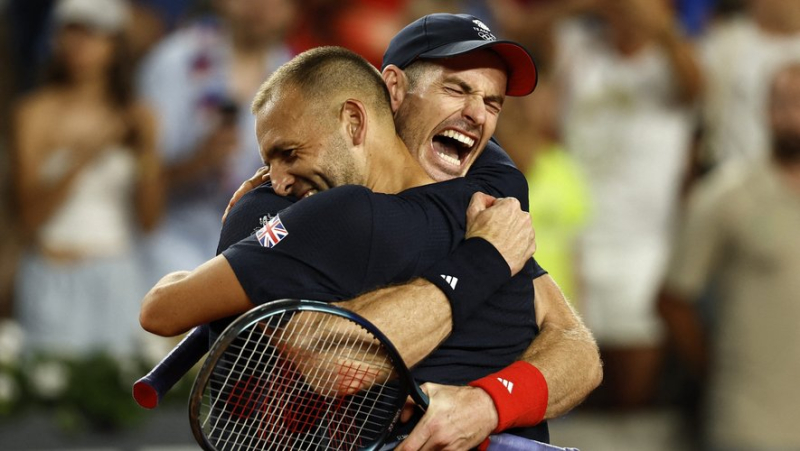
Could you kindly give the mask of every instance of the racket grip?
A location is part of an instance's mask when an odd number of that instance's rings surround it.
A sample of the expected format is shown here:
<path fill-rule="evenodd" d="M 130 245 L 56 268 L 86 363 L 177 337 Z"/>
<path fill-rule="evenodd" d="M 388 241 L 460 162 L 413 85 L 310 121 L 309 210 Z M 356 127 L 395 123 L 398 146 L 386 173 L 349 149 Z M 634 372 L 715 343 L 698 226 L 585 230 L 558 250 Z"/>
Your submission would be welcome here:
<path fill-rule="evenodd" d="M 149 409 L 156 408 L 163 397 L 209 350 L 209 329 L 207 324 L 195 328 L 165 357 L 146 375 L 135 382 L 132 388 L 132 396 L 140 406 Z"/>

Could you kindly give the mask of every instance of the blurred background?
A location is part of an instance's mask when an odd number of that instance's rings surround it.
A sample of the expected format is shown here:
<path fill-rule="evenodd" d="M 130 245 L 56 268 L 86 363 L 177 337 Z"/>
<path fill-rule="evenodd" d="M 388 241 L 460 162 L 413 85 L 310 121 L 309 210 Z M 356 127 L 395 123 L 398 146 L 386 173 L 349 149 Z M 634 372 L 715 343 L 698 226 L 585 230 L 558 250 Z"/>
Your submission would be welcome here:
<path fill-rule="evenodd" d="M 261 165 L 248 105 L 258 86 L 272 71 L 299 52 L 318 45 L 340 45 L 359 52 L 378 67 L 390 37 L 414 19 L 433 12 L 465 12 L 478 16 L 500 37 L 519 41 L 534 54 L 541 77 L 536 92 L 525 98 L 507 98 L 496 135 L 530 182 L 531 217 L 537 232 L 537 260 L 551 273 L 597 337 L 605 365 L 605 381 L 578 409 L 550 423 L 553 443 L 587 450 L 800 449 L 800 429 L 790 422 L 800 414 L 800 284 L 800 7 L 794 0 L 0 0 L 0 437 L 1 449 L 195 450 L 184 409 L 191 379 L 176 388 L 160 410 L 140 410 L 130 398 L 130 385 L 175 344 L 148 336 L 138 328 L 138 303 L 149 288 L 166 272 L 193 268 L 215 254 L 221 214 L 232 192 Z"/>

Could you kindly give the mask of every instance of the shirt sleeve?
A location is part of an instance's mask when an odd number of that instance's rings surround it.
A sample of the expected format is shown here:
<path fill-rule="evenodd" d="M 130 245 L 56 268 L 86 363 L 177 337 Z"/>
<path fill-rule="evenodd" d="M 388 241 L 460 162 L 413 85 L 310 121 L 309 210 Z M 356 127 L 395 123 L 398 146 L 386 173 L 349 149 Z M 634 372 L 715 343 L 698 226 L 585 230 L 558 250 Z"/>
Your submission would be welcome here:
<path fill-rule="evenodd" d="M 527 180 L 524 176 L 516 167 L 508 155 L 500 146 L 493 137 L 475 162 L 465 177 L 476 186 L 477 190 L 496 197 L 514 197 L 518 199 L 524 211 L 529 211 L 529 193 Z"/>
<path fill-rule="evenodd" d="M 270 183 L 266 183 L 247 193 L 236 203 L 229 213 L 221 230 L 216 254 L 220 254 L 234 244 L 254 234 L 270 219 L 296 202 L 297 198 L 280 196 L 275 193 Z"/>
<path fill-rule="evenodd" d="M 466 177 L 471 182 L 482 192 L 498 197 L 514 197 L 518 199 L 523 211 L 529 211 L 529 189 L 527 179 L 517 168 L 511 159 L 493 137 L 487 145 L 484 151 L 478 158 L 470 169 Z M 532 258 L 526 266 L 525 271 L 532 275 L 534 279 L 548 273 Z"/>
<path fill-rule="evenodd" d="M 346 186 L 323 192 L 295 204 L 280 213 L 254 235 L 232 246 L 223 252 L 245 292 L 253 303 L 258 304 L 281 298 L 304 298 L 330 302 L 354 297 L 362 291 L 368 267 L 372 242 L 373 216 L 369 189 L 357 186 Z"/>

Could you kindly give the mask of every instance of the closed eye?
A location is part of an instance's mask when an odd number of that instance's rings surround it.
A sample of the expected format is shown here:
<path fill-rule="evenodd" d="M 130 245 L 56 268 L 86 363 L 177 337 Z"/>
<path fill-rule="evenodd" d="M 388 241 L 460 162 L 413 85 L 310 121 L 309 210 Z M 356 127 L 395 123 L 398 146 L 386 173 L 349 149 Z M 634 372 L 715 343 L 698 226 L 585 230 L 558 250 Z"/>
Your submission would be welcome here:
<path fill-rule="evenodd" d="M 499 115 L 502 110 L 502 105 L 498 103 L 494 102 L 485 102 L 485 104 L 487 108 L 487 110 L 496 115 Z"/>

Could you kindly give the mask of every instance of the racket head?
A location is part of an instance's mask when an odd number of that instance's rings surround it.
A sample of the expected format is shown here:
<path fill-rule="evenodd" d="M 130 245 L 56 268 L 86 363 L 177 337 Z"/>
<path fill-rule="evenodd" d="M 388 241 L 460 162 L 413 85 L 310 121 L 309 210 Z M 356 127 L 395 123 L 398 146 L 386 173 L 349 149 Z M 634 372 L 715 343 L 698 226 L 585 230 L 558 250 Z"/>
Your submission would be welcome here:
<path fill-rule="evenodd" d="M 303 300 L 280 300 L 258 306 L 231 323 L 213 346 L 195 381 L 189 405 L 190 422 L 195 438 L 204 449 L 217 451 L 238 449 L 378 449 L 394 427 L 408 395 L 424 408 L 428 401 L 414 381 L 396 349 L 376 327 L 357 314 L 325 303 Z"/>

